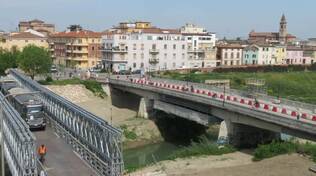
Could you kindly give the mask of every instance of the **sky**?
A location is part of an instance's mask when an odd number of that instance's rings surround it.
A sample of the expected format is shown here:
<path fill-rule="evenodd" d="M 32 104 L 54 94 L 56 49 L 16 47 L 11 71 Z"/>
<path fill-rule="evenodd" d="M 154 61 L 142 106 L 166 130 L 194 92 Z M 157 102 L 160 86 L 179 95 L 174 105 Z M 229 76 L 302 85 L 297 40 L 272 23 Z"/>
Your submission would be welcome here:
<path fill-rule="evenodd" d="M 246 38 L 248 34 L 251 30 L 269 32 L 278 31 L 279 23 L 282 13 L 286 15 L 289 33 L 293 34 L 302 39 L 316 37 L 316 14 L 314 11 L 316 4 L 316 0 L 0 0 L 0 30 L 10 31 L 16 30 L 19 21 L 23 20 L 40 19 L 56 25 L 57 30 L 62 31 L 71 24 L 79 24 L 87 29 L 97 31 L 102 31 L 116 25 L 122 21 L 140 20 L 145 21 L 151 21 L 154 26 L 165 28 L 178 28 L 189 22 L 206 28 L 211 32 L 216 32 L 219 37 L 223 37 L 234 38 L 239 37 Z"/>

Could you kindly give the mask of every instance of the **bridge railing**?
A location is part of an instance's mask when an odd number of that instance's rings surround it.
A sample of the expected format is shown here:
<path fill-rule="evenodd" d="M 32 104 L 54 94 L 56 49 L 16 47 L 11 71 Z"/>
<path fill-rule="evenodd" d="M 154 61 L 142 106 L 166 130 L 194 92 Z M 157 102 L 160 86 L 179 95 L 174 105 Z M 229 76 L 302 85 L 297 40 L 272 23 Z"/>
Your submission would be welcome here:
<path fill-rule="evenodd" d="M 49 90 L 22 74 L 16 70 L 10 70 L 10 74 L 14 76 L 22 85 L 34 91 L 39 91 L 40 96 L 45 106 L 45 111 L 48 115 L 53 127 L 58 134 L 66 140 L 81 157 L 84 160 L 100 175 L 105 175 L 103 176 L 112 175 L 110 176 L 122 175 L 124 167 L 122 152 L 122 144 L 121 137 L 122 133 L 119 129 L 112 127 L 109 123 L 58 95 Z"/>
<path fill-rule="evenodd" d="M 1 130 L 3 130 L 3 134 L 1 134 L 1 138 L 3 138 L 3 143 L 4 155 L 9 166 L 10 171 L 13 176 L 37 176 L 38 172 L 37 165 L 36 160 L 37 162 L 36 147 L 36 140 L 34 136 L 29 129 L 29 127 L 24 121 L 19 114 L 10 104 L 5 98 L 5 96 L 0 92 L 0 101 L 1 99 L 0 108 L 0 115 L 2 122 Z"/>
<path fill-rule="evenodd" d="M 219 92 L 224 92 L 224 89 L 210 85 L 201 83 L 196 83 L 183 81 L 175 80 L 160 78 L 152 78 L 149 80 L 153 81 L 171 83 L 169 84 L 185 85 L 194 86 L 194 88 L 211 90 Z M 280 101 L 281 99 L 282 104 L 289 106 L 292 106 L 298 108 L 306 109 L 312 111 L 310 112 L 315 112 L 316 110 L 316 105 L 294 101 L 286 99 L 281 98 Z M 245 91 L 242 91 L 234 89 L 225 89 L 226 94 L 236 95 L 243 96 L 249 96 L 249 93 Z M 265 95 L 258 95 L 258 98 L 262 100 L 271 102 L 275 100 L 277 98 L 276 97 Z"/>

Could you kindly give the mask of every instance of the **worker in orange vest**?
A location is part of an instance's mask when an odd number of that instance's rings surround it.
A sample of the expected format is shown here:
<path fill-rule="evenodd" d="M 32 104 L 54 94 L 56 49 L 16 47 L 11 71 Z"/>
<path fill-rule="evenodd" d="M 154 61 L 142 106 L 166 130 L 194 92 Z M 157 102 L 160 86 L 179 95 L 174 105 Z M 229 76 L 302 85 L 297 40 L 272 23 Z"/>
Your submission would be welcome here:
<path fill-rule="evenodd" d="M 47 149 L 45 145 L 43 143 L 38 149 L 38 153 L 40 157 L 40 161 L 43 163 L 45 159 L 44 158 L 44 157 L 46 154 L 47 153 Z"/>

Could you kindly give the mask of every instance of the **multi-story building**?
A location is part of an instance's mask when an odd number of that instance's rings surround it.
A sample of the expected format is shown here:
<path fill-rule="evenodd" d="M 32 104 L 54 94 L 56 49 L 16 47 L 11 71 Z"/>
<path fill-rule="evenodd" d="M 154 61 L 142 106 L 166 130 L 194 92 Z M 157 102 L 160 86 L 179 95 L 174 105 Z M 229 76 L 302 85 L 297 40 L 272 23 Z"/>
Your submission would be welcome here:
<path fill-rule="evenodd" d="M 218 45 L 217 48 L 217 56 L 216 56 L 219 63 L 217 66 L 235 66 L 242 65 L 243 50 L 244 46 L 240 44 L 225 44 L 221 45 Z"/>
<path fill-rule="evenodd" d="M 53 24 L 48 24 L 43 21 L 35 19 L 34 20 L 28 21 L 23 21 L 19 22 L 19 32 L 25 32 L 27 30 L 32 29 L 41 33 L 45 34 L 46 36 L 51 33 L 54 33 L 55 31 L 55 25 Z"/>
<path fill-rule="evenodd" d="M 272 57 L 274 58 L 276 62 L 274 63 L 279 65 L 283 63 L 284 63 L 284 62 L 286 58 L 286 46 L 284 45 L 275 45 L 273 49 L 273 53 Z"/>
<path fill-rule="evenodd" d="M 274 46 L 267 44 L 254 44 L 247 46 L 243 51 L 243 64 L 246 65 L 272 65 L 276 63 L 276 59 L 277 58 L 273 57 Z"/>
<path fill-rule="evenodd" d="M 67 67 L 84 68 L 84 69 L 93 67 L 101 63 L 101 53 L 100 49 L 101 39 L 101 33 L 84 30 L 80 30 L 78 31 L 71 31 L 61 32 L 50 35 L 49 43 L 50 45 L 50 50 L 52 54 L 53 60 L 54 63 L 64 65 Z"/>
<path fill-rule="evenodd" d="M 292 46 L 288 46 L 287 49 L 286 58 L 283 64 L 294 65 L 299 65 L 312 64 L 314 61 L 312 57 L 308 56 L 304 56 L 304 49 L 302 47 Z"/>
<path fill-rule="evenodd" d="M 181 28 L 181 32 L 187 42 L 187 49 L 188 65 L 186 65 L 190 68 L 205 68 L 216 67 L 217 63 L 216 56 L 216 50 L 215 46 L 216 38 L 216 34 L 214 33 L 209 32 L 204 28 L 191 24 L 187 24 Z"/>
<path fill-rule="evenodd" d="M 20 32 L 7 34 L 3 34 L 1 38 L 0 45 L 0 51 L 1 49 L 6 50 L 17 50 L 22 51 L 25 46 L 30 45 L 34 45 L 39 47 L 48 48 L 48 46 L 47 37 L 44 35 L 36 31 L 32 30 L 28 30 L 25 32 Z"/>
<path fill-rule="evenodd" d="M 107 33 L 102 36 L 103 58 L 104 67 L 112 71 L 117 72 L 121 70 L 138 70 L 140 69 L 146 71 L 172 70 L 185 67 L 187 62 L 186 42 L 184 37 L 181 34 L 179 30 L 154 28 L 148 28 L 146 27 L 142 29 L 138 28 L 138 32 L 116 31 Z"/>

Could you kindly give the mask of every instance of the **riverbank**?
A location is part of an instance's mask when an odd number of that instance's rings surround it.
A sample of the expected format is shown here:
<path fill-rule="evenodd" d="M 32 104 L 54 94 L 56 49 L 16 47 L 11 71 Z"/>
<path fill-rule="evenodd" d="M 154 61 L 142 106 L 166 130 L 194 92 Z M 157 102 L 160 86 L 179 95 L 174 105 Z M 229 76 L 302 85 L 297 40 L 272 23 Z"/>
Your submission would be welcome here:
<path fill-rule="evenodd" d="M 252 176 L 256 175 L 265 176 L 311 176 L 316 174 L 309 171 L 309 167 L 313 165 L 313 162 L 308 159 L 297 154 L 287 155 L 283 155 L 257 162 L 252 161 L 252 155 L 247 151 L 243 152 L 238 152 L 216 156 L 210 156 L 198 157 L 183 159 L 177 159 L 173 161 L 166 161 L 160 162 L 152 166 L 147 167 L 130 174 L 126 174 L 126 176 L 137 176 L 155 174 L 166 175 L 170 176 L 181 175 L 218 176 Z"/>

